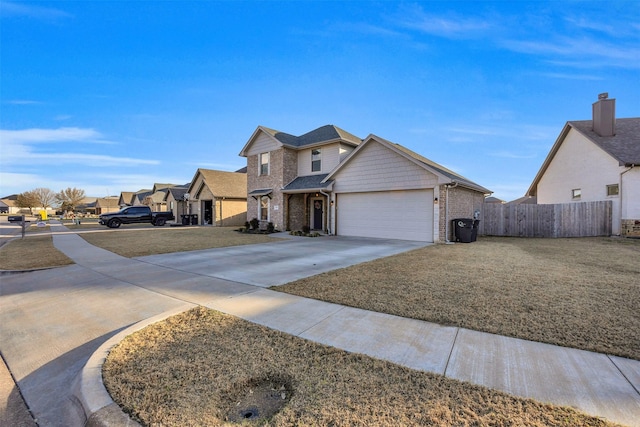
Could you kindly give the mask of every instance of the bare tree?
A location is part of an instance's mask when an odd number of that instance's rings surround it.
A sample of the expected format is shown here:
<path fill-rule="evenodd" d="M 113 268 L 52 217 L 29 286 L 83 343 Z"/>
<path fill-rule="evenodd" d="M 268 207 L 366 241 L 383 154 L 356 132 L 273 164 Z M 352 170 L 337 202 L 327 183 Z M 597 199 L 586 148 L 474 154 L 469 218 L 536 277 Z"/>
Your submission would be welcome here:
<path fill-rule="evenodd" d="M 56 201 L 56 193 L 52 190 L 48 188 L 37 188 L 32 191 L 37 199 L 39 203 L 39 207 L 47 208 L 52 207 L 53 202 Z"/>
<path fill-rule="evenodd" d="M 55 196 L 56 200 L 60 203 L 63 210 L 74 211 L 76 207 L 80 204 L 85 197 L 85 193 L 84 190 L 69 187 L 68 189 L 62 190 Z"/>
<path fill-rule="evenodd" d="M 27 191 L 17 195 L 16 202 L 16 206 L 22 208 L 28 208 L 31 214 L 33 214 L 33 208 L 39 207 L 39 201 L 37 196 L 34 191 Z"/>

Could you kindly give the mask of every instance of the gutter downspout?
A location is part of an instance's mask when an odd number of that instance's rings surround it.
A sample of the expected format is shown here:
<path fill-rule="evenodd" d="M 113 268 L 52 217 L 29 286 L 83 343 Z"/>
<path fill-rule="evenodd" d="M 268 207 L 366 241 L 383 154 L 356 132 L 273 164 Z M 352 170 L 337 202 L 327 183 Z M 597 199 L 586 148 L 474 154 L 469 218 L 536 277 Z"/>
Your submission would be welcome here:
<path fill-rule="evenodd" d="M 449 239 L 449 212 L 448 208 L 449 194 L 449 188 L 454 188 L 458 186 L 458 182 L 452 181 L 453 185 L 449 184 L 445 184 L 446 193 L 445 206 L 445 243 L 448 244 L 452 243 Z"/>
<path fill-rule="evenodd" d="M 631 164 L 629 168 L 620 173 L 619 191 L 620 213 L 620 236 L 622 233 L 622 219 L 623 199 L 623 179 L 622 175 L 623 175 L 631 170 L 636 166 L 635 164 Z"/>

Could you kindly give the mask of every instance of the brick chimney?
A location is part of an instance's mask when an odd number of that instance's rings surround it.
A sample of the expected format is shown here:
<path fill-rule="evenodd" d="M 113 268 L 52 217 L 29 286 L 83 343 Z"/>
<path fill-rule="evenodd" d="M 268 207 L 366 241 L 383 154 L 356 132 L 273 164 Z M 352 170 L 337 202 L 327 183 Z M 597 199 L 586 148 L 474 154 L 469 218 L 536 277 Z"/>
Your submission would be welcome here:
<path fill-rule="evenodd" d="M 613 136 L 615 135 L 615 99 L 608 99 L 608 93 L 603 93 L 598 95 L 598 101 L 592 104 L 593 120 L 593 131 L 600 136 L 604 137 Z"/>

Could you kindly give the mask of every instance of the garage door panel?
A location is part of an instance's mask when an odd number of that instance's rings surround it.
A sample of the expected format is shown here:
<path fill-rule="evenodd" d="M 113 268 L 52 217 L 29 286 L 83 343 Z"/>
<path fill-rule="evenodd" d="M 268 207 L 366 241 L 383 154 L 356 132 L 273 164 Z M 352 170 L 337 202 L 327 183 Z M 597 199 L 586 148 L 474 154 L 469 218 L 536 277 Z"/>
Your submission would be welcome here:
<path fill-rule="evenodd" d="M 407 240 L 433 241 L 433 190 L 417 190 L 415 191 L 397 191 L 362 193 L 338 193 L 337 226 L 338 235 L 402 239 Z"/>

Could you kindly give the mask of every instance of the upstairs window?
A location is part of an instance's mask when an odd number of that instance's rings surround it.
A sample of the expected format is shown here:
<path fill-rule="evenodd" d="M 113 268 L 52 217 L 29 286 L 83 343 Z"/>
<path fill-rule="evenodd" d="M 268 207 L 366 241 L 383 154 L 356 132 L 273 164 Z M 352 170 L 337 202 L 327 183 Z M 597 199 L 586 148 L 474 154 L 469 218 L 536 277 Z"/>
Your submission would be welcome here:
<path fill-rule="evenodd" d="M 608 185 L 606 186 L 607 196 L 618 196 L 619 194 L 619 185 L 617 184 L 611 184 L 613 185 Z"/>
<path fill-rule="evenodd" d="M 575 200 L 579 200 L 581 197 L 581 189 L 572 189 L 572 199 Z"/>
<path fill-rule="evenodd" d="M 312 149 L 311 164 L 311 168 L 312 172 L 317 172 L 321 171 L 321 152 L 320 148 L 316 148 L 318 149 Z"/>
<path fill-rule="evenodd" d="M 266 153 L 261 153 L 259 156 L 259 175 L 269 175 L 269 154 L 268 152 Z"/>

